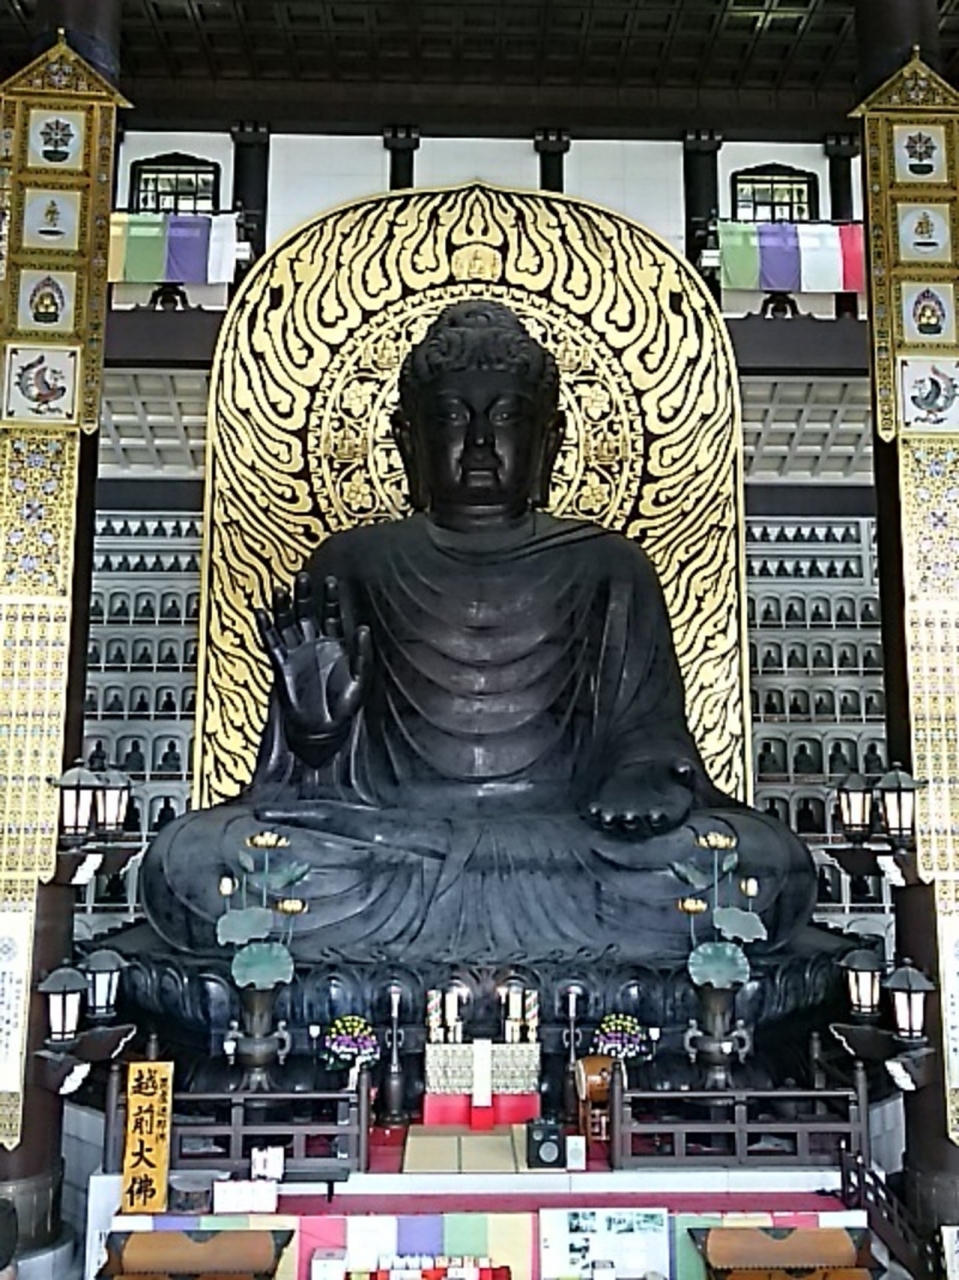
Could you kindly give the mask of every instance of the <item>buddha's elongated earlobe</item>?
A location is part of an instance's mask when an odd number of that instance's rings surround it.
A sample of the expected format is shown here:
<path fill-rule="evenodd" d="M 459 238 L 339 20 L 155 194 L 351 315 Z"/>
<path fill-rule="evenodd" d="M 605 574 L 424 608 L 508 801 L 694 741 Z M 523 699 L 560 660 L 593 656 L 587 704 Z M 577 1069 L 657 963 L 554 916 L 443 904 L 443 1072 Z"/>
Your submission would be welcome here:
<path fill-rule="evenodd" d="M 552 472 L 564 437 L 566 425 L 566 417 L 563 411 L 557 410 L 544 429 L 534 463 L 534 472 L 532 478 L 530 493 L 530 504 L 534 507 L 545 507 L 548 503 Z"/>
<path fill-rule="evenodd" d="M 391 416 L 391 422 L 393 437 L 399 451 L 407 479 L 410 502 L 413 509 L 419 511 L 426 510 L 429 505 L 429 494 L 426 479 L 418 460 L 413 427 L 400 409 L 396 409 Z"/>

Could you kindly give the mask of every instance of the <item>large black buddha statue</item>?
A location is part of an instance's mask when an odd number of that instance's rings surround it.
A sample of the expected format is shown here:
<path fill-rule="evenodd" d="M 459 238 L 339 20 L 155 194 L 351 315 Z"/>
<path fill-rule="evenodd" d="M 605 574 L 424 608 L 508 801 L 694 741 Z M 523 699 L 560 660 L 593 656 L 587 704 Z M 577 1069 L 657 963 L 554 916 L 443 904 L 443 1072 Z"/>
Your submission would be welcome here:
<path fill-rule="evenodd" d="M 296 895 L 309 906 L 295 921 L 291 946 L 296 959 L 500 961 L 586 956 L 669 962 L 688 954 L 690 922 L 676 904 L 695 891 L 712 903 L 717 860 L 710 835 L 735 841 L 738 863 L 718 889 L 722 903 L 735 902 L 743 879 L 759 882 L 752 906 L 765 923 L 769 947 L 782 948 L 809 919 L 815 891 L 814 867 L 805 846 L 774 818 L 737 804 L 712 786 L 686 723 L 684 695 L 660 584 L 646 555 L 635 543 L 591 524 L 542 513 L 563 429 L 556 363 L 504 306 L 471 301 L 447 308 L 402 365 L 396 429 L 415 515 L 331 536 L 257 622 L 276 680 L 253 782 L 237 800 L 180 818 L 158 836 L 144 862 L 142 884 L 147 917 L 169 944 L 195 951 L 214 950 L 221 875 L 235 873 L 247 836 L 269 828 L 289 841 L 270 856 L 273 872 L 301 862 L 310 872 L 275 897 Z"/>

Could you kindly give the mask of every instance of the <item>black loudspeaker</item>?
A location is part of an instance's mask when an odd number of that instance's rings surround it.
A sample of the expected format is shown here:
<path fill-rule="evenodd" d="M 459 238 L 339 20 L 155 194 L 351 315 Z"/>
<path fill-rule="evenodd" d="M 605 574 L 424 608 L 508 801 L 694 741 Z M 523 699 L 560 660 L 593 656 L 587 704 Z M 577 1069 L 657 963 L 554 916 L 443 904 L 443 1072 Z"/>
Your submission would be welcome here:
<path fill-rule="evenodd" d="M 527 1164 L 529 1168 L 564 1169 L 566 1164 L 565 1136 L 560 1125 L 552 1121 L 535 1120 L 527 1122 L 527 1139 L 526 1150 Z"/>

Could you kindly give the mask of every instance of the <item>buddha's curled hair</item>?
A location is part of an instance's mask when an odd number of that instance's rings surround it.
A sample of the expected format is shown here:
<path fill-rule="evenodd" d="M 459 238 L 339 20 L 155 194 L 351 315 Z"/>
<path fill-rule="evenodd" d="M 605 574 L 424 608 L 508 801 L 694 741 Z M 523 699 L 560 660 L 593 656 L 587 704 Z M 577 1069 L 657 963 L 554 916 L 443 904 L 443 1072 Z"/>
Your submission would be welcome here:
<path fill-rule="evenodd" d="M 515 375 L 536 390 L 541 400 L 555 406 L 558 400 L 558 369 L 554 357 L 532 337 L 517 316 L 507 307 L 494 301 L 478 299 L 450 305 L 433 321 L 422 340 L 410 350 L 400 369 L 399 388 L 401 408 L 408 418 L 413 412 L 417 388 L 426 385 L 443 374 L 470 370 L 501 371 Z"/>

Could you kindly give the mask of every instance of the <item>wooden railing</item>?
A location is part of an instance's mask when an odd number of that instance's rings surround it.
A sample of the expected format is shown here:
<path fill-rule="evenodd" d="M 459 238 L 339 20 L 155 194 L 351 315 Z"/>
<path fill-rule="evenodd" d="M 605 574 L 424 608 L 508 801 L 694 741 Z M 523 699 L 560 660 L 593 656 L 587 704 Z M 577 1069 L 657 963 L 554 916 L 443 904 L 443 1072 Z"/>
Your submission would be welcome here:
<path fill-rule="evenodd" d="M 841 1195 L 846 1207 L 866 1210 L 870 1228 L 900 1265 L 916 1280 L 938 1280 L 945 1275 L 944 1260 L 937 1240 L 923 1237 L 906 1207 L 887 1187 L 884 1181 L 870 1169 L 865 1161 L 851 1153 L 844 1153 L 841 1164 Z"/>
<path fill-rule="evenodd" d="M 646 1091 L 625 1089 L 622 1070 L 614 1071 L 610 1084 L 610 1156 L 613 1169 L 644 1168 L 678 1164 L 703 1167 L 839 1167 L 843 1151 L 868 1158 L 868 1114 L 864 1078 L 859 1074 L 855 1088 L 700 1091 Z"/>
<path fill-rule="evenodd" d="M 285 1177 L 303 1180 L 340 1181 L 352 1173 L 369 1169 L 370 1080 L 368 1071 L 359 1072 L 356 1088 L 300 1093 L 176 1093 L 173 1097 L 173 1119 L 171 1135 L 171 1168 L 175 1170 L 215 1170 L 249 1176 L 252 1149 L 273 1146 L 285 1149 Z M 113 1064 L 108 1084 L 104 1136 L 104 1172 L 117 1172 L 121 1169 L 126 1116 L 119 1064 Z"/>

